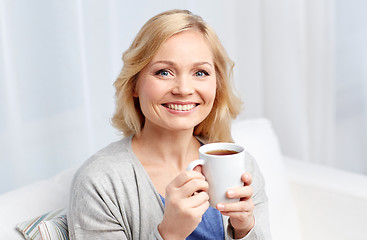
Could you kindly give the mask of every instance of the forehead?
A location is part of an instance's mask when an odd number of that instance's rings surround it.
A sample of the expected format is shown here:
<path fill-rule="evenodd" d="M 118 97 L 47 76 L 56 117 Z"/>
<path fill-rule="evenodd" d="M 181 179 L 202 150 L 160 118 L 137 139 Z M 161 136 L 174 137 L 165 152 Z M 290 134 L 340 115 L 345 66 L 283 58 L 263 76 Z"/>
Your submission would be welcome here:
<path fill-rule="evenodd" d="M 212 50 L 207 40 L 202 33 L 196 30 L 185 30 L 185 31 L 178 33 L 174 35 L 164 42 L 158 51 L 153 58 L 153 60 L 161 59 L 163 58 L 167 60 L 183 60 L 200 61 L 204 61 L 213 62 Z"/>

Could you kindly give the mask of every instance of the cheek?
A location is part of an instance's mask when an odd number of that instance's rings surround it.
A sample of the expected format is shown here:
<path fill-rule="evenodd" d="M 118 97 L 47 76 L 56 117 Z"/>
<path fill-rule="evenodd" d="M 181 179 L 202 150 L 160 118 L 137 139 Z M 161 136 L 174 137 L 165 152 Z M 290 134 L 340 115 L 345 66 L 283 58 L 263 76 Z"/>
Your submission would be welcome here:
<path fill-rule="evenodd" d="M 163 94 L 161 90 L 162 88 L 155 82 L 148 79 L 145 80 L 147 81 L 141 82 L 137 85 L 137 89 L 136 93 L 137 97 L 139 97 L 141 108 L 144 108 L 144 106 L 149 106 L 157 102 L 158 102 L 162 95 Z"/>
<path fill-rule="evenodd" d="M 147 98 L 150 93 L 151 92 L 146 90 L 149 89 L 150 89 L 150 83 L 149 78 L 148 80 L 146 76 L 145 78 L 145 74 L 141 74 L 141 75 L 138 80 L 136 85 L 135 92 L 136 97 L 139 97 L 140 101 L 142 101 L 146 98 Z"/>

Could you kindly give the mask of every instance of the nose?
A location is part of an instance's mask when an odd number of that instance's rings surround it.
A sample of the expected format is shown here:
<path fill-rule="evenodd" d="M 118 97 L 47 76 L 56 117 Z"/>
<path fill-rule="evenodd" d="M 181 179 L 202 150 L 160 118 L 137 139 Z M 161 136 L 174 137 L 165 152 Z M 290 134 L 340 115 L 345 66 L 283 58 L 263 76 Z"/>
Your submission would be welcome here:
<path fill-rule="evenodd" d="M 177 95 L 188 95 L 193 94 L 195 90 L 193 84 L 193 80 L 188 76 L 177 76 L 175 79 L 175 84 L 172 90 L 172 94 Z"/>

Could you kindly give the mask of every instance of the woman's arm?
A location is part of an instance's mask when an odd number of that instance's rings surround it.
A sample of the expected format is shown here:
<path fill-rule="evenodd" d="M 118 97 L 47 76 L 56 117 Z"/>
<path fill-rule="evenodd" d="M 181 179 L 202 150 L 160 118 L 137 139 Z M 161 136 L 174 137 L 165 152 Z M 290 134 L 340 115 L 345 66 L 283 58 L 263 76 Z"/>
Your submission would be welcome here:
<path fill-rule="evenodd" d="M 68 226 L 70 239 L 128 239 L 124 229 L 114 215 L 114 210 L 109 206 L 111 201 L 106 198 L 105 194 L 101 191 L 99 183 L 97 184 L 86 177 L 79 175 L 74 180 L 72 187 L 70 205 L 68 215 Z"/>
<path fill-rule="evenodd" d="M 109 239 L 130 240 L 140 238 L 143 234 L 132 229 L 139 229 L 139 226 L 130 226 L 139 221 L 130 219 L 132 215 L 139 216 L 134 209 L 124 206 L 121 199 L 127 202 L 132 199 L 124 198 L 121 193 L 128 190 L 117 190 L 113 178 L 113 174 L 104 173 L 103 170 L 88 172 L 84 171 L 77 173 L 72 186 L 70 205 L 68 215 L 68 221 L 69 235 L 70 239 L 75 239 L 79 240 L 86 239 Z M 153 226 L 150 233 L 144 233 L 144 238 L 152 240 L 163 240 L 158 231 L 158 223 Z M 142 221 L 149 221 L 149 219 L 143 219 Z M 119 186 L 123 185 L 120 180 Z M 135 234 L 141 234 L 139 237 Z"/>

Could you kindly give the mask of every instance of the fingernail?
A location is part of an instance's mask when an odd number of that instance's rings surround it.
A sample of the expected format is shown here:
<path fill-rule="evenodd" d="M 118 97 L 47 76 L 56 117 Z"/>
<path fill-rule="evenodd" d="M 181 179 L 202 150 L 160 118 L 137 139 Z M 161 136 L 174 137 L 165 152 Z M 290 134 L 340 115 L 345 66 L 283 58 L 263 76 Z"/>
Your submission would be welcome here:
<path fill-rule="evenodd" d="M 218 205 L 217 203 L 217 208 L 219 211 L 224 210 L 224 205 L 220 203 Z"/>

